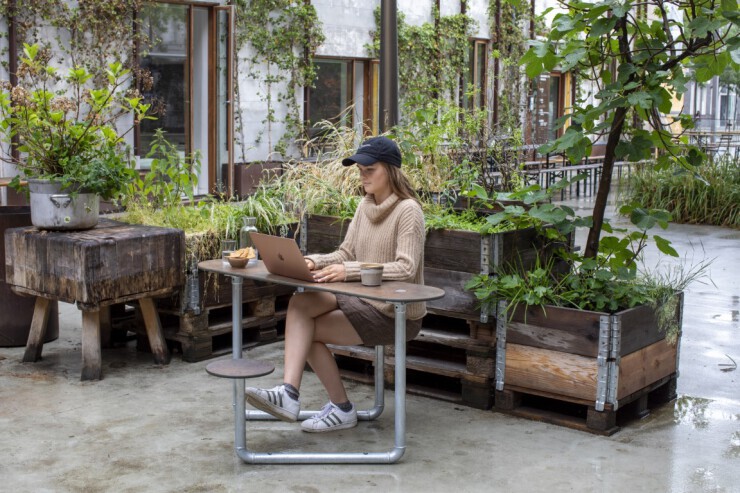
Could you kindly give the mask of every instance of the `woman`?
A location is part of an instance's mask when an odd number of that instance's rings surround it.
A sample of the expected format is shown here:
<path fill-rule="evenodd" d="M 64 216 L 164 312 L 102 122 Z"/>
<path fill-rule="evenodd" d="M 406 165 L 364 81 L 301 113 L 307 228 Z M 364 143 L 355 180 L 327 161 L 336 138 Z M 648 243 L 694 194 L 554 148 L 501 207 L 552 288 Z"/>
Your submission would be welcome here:
<path fill-rule="evenodd" d="M 357 423 L 357 412 L 347 395 L 334 358 L 327 345 L 381 345 L 394 343 L 394 308 L 392 304 L 333 293 L 310 291 L 295 294 L 290 301 L 286 318 L 285 343 L 284 383 L 271 389 L 246 388 L 246 397 L 250 404 L 285 421 L 296 421 L 300 410 L 299 391 L 305 363 L 308 362 L 326 389 L 330 400 L 317 415 L 303 422 L 301 428 L 308 432 L 324 432 L 354 427 Z M 305 259 L 317 282 L 360 281 L 360 263 L 370 262 L 383 264 L 383 279 L 423 284 L 423 259 L 425 232 L 423 212 L 414 192 L 401 170 L 401 155 L 396 143 L 385 137 L 374 137 L 363 142 L 354 155 L 343 160 L 344 166 L 357 165 L 365 194 L 348 228 L 346 237 L 336 252 L 323 255 L 309 255 Z M 426 313 L 425 303 L 412 303 L 407 306 L 407 340 L 414 339 L 421 329 L 421 319 Z"/>

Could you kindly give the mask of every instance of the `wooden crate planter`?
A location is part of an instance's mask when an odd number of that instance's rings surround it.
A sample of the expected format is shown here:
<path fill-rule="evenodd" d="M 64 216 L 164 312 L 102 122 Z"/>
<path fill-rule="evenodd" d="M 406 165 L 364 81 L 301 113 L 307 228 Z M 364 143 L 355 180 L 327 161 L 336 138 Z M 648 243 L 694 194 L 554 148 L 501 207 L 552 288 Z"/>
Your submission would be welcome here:
<path fill-rule="evenodd" d="M 674 397 L 678 362 L 678 345 L 671 345 L 658 327 L 654 308 L 644 305 L 613 314 L 550 306 L 516 310 L 510 320 L 500 316 L 497 321 L 495 409 L 603 434 L 611 434 L 617 431 L 616 412 L 627 404 L 639 400 L 640 410 L 644 411 L 649 395 L 660 388 L 664 401 Z M 533 395 L 587 406 L 586 422 L 569 419 L 546 410 L 541 413 L 521 408 L 522 396 Z M 680 325 L 684 296 L 678 293 L 679 299 L 675 316 Z M 499 306 L 499 313 L 503 312 L 505 306 Z"/>
<path fill-rule="evenodd" d="M 425 245 L 425 284 L 445 289 L 446 297 L 426 303 L 429 312 L 446 316 L 471 320 L 488 321 L 487 313 L 481 313 L 474 294 L 464 289 L 465 284 L 476 275 L 483 273 L 494 273 L 501 267 L 508 264 L 520 265 L 526 269 L 534 266 L 541 244 L 540 240 L 534 228 L 484 235 L 476 232 L 452 230 L 432 230 L 427 233 Z M 303 251 L 311 253 L 326 253 L 336 250 L 346 233 L 349 221 L 334 217 L 322 216 L 309 216 L 303 220 L 301 238 Z"/>

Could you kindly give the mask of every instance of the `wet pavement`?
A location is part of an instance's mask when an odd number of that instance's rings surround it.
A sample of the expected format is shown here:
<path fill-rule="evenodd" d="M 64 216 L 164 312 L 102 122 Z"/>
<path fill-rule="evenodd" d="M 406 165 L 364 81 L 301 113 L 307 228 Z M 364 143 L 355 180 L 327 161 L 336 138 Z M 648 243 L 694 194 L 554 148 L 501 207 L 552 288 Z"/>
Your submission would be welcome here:
<path fill-rule="evenodd" d="M 595 492 L 740 492 L 740 369 L 729 372 L 730 357 L 740 363 L 740 232 L 716 227 L 673 225 L 661 235 L 671 240 L 685 262 L 694 265 L 711 258 L 711 282 L 693 285 L 686 291 L 677 399 L 656 409 L 643 419 L 629 422 L 612 437 L 601 437 L 574 430 L 416 396 L 407 397 L 407 452 L 398 465 L 258 466 L 243 464 L 234 454 L 230 383 L 205 374 L 206 362 L 184 363 L 177 354 L 168 366 L 153 365 L 150 355 L 137 352 L 133 344 L 103 351 L 103 381 L 80 382 L 80 314 L 73 305 L 60 304 L 60 339 L 46 345 L 42 362 L 20 363 L 24 348 L 0 348 L 0 491 L 17 492 L 321 492 L 336 491 Z M 296 450 L 330 451 L 364 449 L 377 452 L 390 449 L 393 441 L 393 393 L 386 392 L 386 411 L 379 420 L 329 435 L 304 434 L 293 423 L 248 423 L 249 447 L 259 451 Z M 304 408 L 319 408 L 326 399 L 314 374 L 307 373 L 302 390 Z M 246 356 L 273 361 L 279 368 L 282 360 L 281 342 L 252 349 Z M 349 392 L 360 408 L 371 405 L 372 388 L 348 381 Z M 281 370 L 254 382 L 269 387 L 281 380 Z M 590 209 L 590 199 L 568 201 L 572 207 Z M 657 264 L 658 256 L 652 248 L 646 254 L 646 265 Z M 577 242 L 582 245 L 585 235 L 579 233 Z M 660 260 L 676 266 L 677 260 Z"/>

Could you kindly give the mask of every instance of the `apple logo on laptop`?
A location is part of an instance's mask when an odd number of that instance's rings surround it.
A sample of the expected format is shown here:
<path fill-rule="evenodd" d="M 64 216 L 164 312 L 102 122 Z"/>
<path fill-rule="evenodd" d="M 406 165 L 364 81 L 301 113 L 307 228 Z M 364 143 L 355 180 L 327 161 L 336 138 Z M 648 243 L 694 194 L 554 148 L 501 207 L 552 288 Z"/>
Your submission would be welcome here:
<path fill-rule="evenodd" d="M 281 253 L 278 253 L 278 258 L 280 261 L 284 261 L 285 260 Z"/>

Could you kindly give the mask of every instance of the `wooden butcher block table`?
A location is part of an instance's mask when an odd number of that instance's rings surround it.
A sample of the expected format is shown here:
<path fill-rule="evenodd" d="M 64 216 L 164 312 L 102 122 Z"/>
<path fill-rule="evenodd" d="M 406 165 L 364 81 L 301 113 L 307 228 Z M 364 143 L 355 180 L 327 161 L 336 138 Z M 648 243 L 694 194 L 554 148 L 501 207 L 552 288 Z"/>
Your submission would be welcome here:
<path fill-rule="evenodd" d="M 101 378 L 101 309 L 105 314 L 109 305 L 137 300 L 140 304 L 155 362 L 166 365 L 170 358 L 153 298 L 168 294 L 184 284 L 185 241 L 183 230 L 128 224 L 102 219 L 94 229 L 80 231 L 49 231 L 26 227 L 6 230 L 5 243 L 6 282 L 15 293 L 36 296 L 36 300 L 32 324 L 23 361 L 28 362 L 38 361 L 41 355 L 51 299 L 75 304 L 82 312 L 82 380 L 96 380 Z"/>

